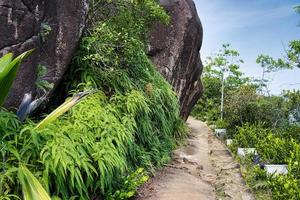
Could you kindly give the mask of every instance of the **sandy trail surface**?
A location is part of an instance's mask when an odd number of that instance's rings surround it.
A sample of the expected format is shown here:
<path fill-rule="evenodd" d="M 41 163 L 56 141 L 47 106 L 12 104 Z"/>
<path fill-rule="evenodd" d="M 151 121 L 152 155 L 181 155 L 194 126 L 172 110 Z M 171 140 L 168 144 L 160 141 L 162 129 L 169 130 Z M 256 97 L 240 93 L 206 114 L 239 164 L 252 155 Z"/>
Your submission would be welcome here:
<path fill-rule="evenodd" d="M 136 200 L 216 200 L 214 199 L 223 200 L 231 199 L 236 200 L 252 200 L 254 198 L 247 188 L 240 172 L 240 168 L 239 164 L 235 162 L 227 148 L 220 140 L 216 138 L 206 124 L 193 118 L 189 118 L 187 123 L 191 131 L 187 144 L 187 145 L 178 149 L 173 152 L 173 161 L 162 170 L 158 172 L 150 181 L 141 188 L 137 196 Z"/>

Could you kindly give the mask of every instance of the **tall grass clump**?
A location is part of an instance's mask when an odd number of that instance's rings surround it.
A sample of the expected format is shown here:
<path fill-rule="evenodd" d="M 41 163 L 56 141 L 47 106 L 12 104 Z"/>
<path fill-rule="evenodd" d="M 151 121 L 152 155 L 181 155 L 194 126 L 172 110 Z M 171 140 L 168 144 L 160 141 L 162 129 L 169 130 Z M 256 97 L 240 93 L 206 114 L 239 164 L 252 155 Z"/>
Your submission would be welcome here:
<path fill-rule="evenodd" d="M 117 0 L 110 1 L 104 0 L 91 1 L 91 7 L 88 21 L 88 25 L 72 63 L 71 68 L 67 75 L 67 90 L 73 93 L 87 89 L 95 91 L 80 102 L 76 106 L 66 113 L 42 128 L 36 128 L 38 123 L 27 120 L 24 124 L 20 124 L 14 114 L 2 111 L 0 116 L 2 143 L 2 153 L 3 161 L 0 166 L 3 170 L 0 176 L 0 199 L 10 195 L 20 198 L 22 187 L 18 180 L 18 166 L 25 166 L 29 169 L 53 199 L 94 199 L 100 196 L 110 199 L 122 199 L 132 197 L 138 186 L 147 180 L 147 176 L 142 168 L 149 172 L 169 161 L 171 151 L 181 138 L 185 138 L 185 129 L 184 124 L 179 117 L 179 107 L 177 97 L 170 86 L 158 72 L 147 56 L 148 43 L 147 39 L 153 22 L 168 23 L 169 18 L 165 11 L 158 5 L 156 0 L 129 1 Z"/>

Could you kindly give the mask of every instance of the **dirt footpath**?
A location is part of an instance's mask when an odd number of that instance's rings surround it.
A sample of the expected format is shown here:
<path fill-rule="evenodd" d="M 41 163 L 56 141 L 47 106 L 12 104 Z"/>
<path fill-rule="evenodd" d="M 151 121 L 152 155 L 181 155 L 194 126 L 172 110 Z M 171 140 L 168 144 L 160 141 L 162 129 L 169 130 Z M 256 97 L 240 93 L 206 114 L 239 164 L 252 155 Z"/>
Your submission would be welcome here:
<path fill-rule="evenodd" d="M 236 200 L 250 200 L 254 199 L 252 195 L 247 188 L 241 175 L 239 166 L 230 155 L 225 145 L 215 138 L 211 131 L 206 124 L 193 118 L 188 118 L 188 125 L 191 129 L 191 133 L 186 146 L 174 151 L 173 156 L 173 162 L 155 175 L 140 191 L 136 199 L 139 200 L 216 200 L 214 199 L 223 200 L 231 199 Z"/>

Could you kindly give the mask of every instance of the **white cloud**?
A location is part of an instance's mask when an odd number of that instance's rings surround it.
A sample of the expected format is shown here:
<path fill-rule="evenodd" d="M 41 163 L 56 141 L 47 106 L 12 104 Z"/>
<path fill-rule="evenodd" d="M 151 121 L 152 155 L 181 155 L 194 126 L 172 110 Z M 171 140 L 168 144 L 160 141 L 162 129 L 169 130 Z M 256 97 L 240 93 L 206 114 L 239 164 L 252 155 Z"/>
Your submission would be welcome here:
<path fill-rule="evenodd" d="M 221 31 L 233 31 L 236 29 L 256 27 L 263 26 L 268 23 L 273 23 L 280 20 L 291 16 L 296 14 L 293 10 L 294 4 L 286 5 L 275 7 L 270 7 L 262 6 L 255 8 L 254 7 L 248 8 L 241 8 L 239 5 L 239 11 L 236 7 L 224 6 L 224 4 L 218 3 L 214 1 L 208 5 L 202 0 L 198 0 L 196 3 L 199 13 L 199 14 L 204 26 L 211 32 L 219 33 Z"/>

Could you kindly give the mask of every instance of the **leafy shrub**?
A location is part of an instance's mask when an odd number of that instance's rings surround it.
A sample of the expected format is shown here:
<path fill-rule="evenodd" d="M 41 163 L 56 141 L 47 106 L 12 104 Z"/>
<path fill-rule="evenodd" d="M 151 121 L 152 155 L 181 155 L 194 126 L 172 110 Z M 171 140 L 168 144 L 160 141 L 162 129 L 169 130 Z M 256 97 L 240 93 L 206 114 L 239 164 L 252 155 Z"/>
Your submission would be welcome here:
<path fill-rule="evenodd" d="M 286 164 L 287 160 L 290 156 L 290 151 L 292 151 L 293 150 L 289 140 L 284 139 L 280 138 L 273 134 L 268 134 L 265 138 L 261 138 L 258 142 L 256 146 L 258 152 L 263 162 L 271 164 Z"/>
<path fill-rule="evenodd" d="M 287 139 L 292 140 L 292 139 L 298 142 L 300 142 L 300 126 L 293 124 L 290 125 L 281 127 L 282 128 L 276 129 L 277 136 L 283 138 Z"/>
<path fill-rule="evenodd" d="M 228 123 L 226 121 L 222 120 L 217 120 L 215 125 L 217 125 L 215 126 L 219 129 L 224 129 L 228 127 Z"/>
<path fill-rule="evenodd" d="M 234 152 L 240 144 L 246 147 L 252 147 L 256 148 L 261 158 L 261 162 L 273 164 L 288 164 L 288 175 L 267 176 L 266 172 L 257 166 L 253 166 L 251 162 L 243 162 L 246 166 L 247 169 L 245 173 L 246 181 L 255 193 L 259 196 L 261 195 L 265 198 L 262 194 L 262 190 L 271 190 L 273 199 L 299 199 L 299 194 L 300 173 L 299 169 L 300 157 L 300 145 L 295 140 L 290 137 L 284 137 L 282 135 L 260 127 L 252 125 L 246 125 L 238 129 L 239 131 L 236 135 L 232 147 Z"/>
<path fill-rule="evenodd" d="M 224 84 L 224 95 L 226 100 L 230 96 L 230 91 L 235 90 L 240 87 L 240 86 L 249 82 L 249 78 L 243 76 L 243 73 L 239 70 L 240 64 L 244 62 L 239 57 L 239 52 L 231 48 L 229 44 L 223 44 L 221 49 L 215 55 L 207 57 L 205 61 L 205 65 L 203 73 L 201 78 L 204 86 L 204 93 L 202 97 L 198 102 L 194 108 L 192 114 L 195 117 L 204 121 L 216 121 L 220 118 L 222 87 Z"/>
<path fill-rule="evenodd" d="M 272 179 L 268 181 L 270 187 L 272 191 L 272 196 L 274 200 L 280 200 L 284 199 L 297 200 L 300 198 L 299 181 L 292 176 L 286 175 L 282 176 L 276 176 L 272 178 Z"/>
<path fill-rule="evenodd" d="M 288 162 L 287 161 L 288 165 L 289 174 L 292 174 L 294 178 L 295 178 L 300 181 L 300 169 L 299 165 L 300 161 L 300 147 L 299 143 L 298 143 L 293 140 L 290 143 L 291 147 L 292 145 L 292 150 L 290 151 L 290 155 L 291 154 L 289 158 L 287 158 Z"/>
<path fill-rule="evenodd" d="M 239 88 L 234 90 L 228 91 L 228 93 L 225 100 L 225 120 L 226 120 L 228 124 L 228 128 L 234 129 L 237 126 L 242 126 L 242 124 L 247 123 L 256 123 L 253 119 L 256 114 L 253 108 L 252 104 L 258 99 L 258 95 L 256 93 L 256 88 L 250 85 L 244 85 Z"/>
<path fill-rule="evenodd" d="M 233 143 L 232 146 L 234 148 L 238 147 L 245 148 L 255 148 L 257 145 L 259 141 L 263 140 L 266 136 L 270 134 L 270 131 L 261 127 L 261 125 L 254 125 L 246 124 L 241 127 L 238 128 L 238 131 L 234 137 Z"/>
<path fill-rule="evenodd" d="M 201 98 L 194 107 L 192 111 L 192 116 L 203 121 L 208 121 L 206 122 L 214 121 L 218 120 L 220 115 L 220 107 L 221 101 L 220 103 L 221 92 L 220 87 L 221 89 L 221 82 L 219 77 L 214 77 L 216 76 L 210 75 L 210 70 L 206 68 L 208 67 L 204 67 L 204 71 L 202 75 L 202 80 L 204 87 L 204 92 Z"/>
<path fill-rule="evenodd" d="M 256 88 L 252 85 L 244 85 L 239 88 L 235 90 L 229 91 L 225 103 L 225 119 L 229 125 L 228 128 L 233 129 L 237 126 L 241 126 L 246 123 L 255 124 L 260 123 L 263 127 L 268 128 L 277 128 L 283 126 L 287 123 L 287 118 L 286 113 L 284 107 L 284 98 L 280 96 L 262 96 L 257 93 Z"/>
<path fill-rule="evenodd" d="M 290 140 L 282 138 L 272 132 L 271 130 L 263 128 L 261 125 L 251 125 L 247 124 L 238 128 L 238 132 L 234 137 L 232 148 L 235 153 L 237 147 L 248 148 L 256 148 L 260 156 L 262 161 L 266 163 L 277 164 L 282 164 L 287 163 L 287 159 L 290 157 L 290 153 L 293 149 L 292 144 L 291 146 Z"/>
<path fill-rule="evenodd" d="M 244 174 L 243 174 L 247 183 L 250 187 L 256 194 L 262 192 L 260 191 L 266 192 L 266 189 L 267 191 L 269 187 L 268 182 L 268 178 L 266 172 L 258 166 L 252 166 L 252 165 L 248 163 L 247 168 L 244 172 Z"/>
<path fill-rule="evenodd" d="M 136 194 L 138 187 L 145 183 L 149 178 L 149 177 L 145 172 L 143 168 L 138 168 L 137 170 L 124 178 L 123 177 L 122 188 L 121 190 L 117 190 L 113 195 L 108 196 L 107 200 L 121 200 L 128 199 L 132 197 Z"/>

